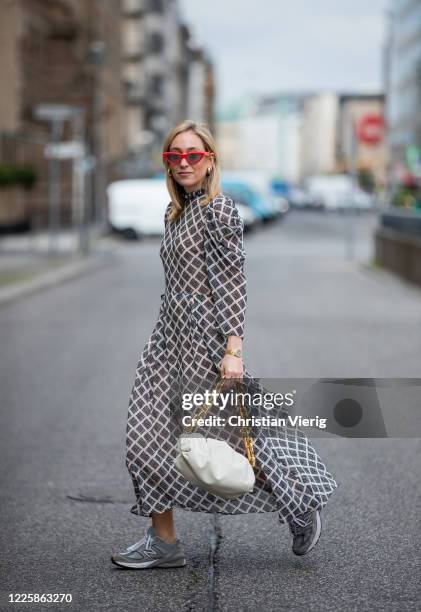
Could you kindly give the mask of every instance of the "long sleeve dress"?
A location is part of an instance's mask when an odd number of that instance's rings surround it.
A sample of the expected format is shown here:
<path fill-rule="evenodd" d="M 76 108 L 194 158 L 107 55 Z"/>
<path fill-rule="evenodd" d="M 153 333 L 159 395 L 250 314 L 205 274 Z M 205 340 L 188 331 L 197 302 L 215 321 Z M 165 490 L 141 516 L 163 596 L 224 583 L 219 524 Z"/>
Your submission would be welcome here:
<path fill-rule="evenodd" d="M 185 201 L 181 215 L 175 222 L 169 221 L 170 203 L 165 211 L 165 231 L 159 251 L 165 274 L 165 290 L 162 295 L 157 321 L 140 356 L 129 401 L 126 435 L 126 465 L 132 480 L 136 501 L 129 511 L 136 515 L 148 516 L 168 510 L 176 506 L 194 511 L 234 514 L 261 512 L 278 512 L 279 523 L 284 523 L 308 511 L 322 508 L 337 485 L 306 437 L 298 428 L 288 426 L 277 430 L 276 437 L 266 435 L 264 430 L 253 431 L 256 483 L 253 491 L 233 499 L 219 497 L 188 482 L 173 466 L 178 436 L 181 432 L 180 389 L 198 389 L 204 380 L 217 381 L 229 334 L 244 338 L 247 286 L 244 273 L 243 222 L 232 199 L 221 193 L 204 207 L 199 205 L 205 195 L 204 189 L 184 194 Z M 258 381 L 244 366 L 244 380 L 254 381 L 260 390 Z M 240 435 L 234 445 L 239 451 L 242 439 Z"/>

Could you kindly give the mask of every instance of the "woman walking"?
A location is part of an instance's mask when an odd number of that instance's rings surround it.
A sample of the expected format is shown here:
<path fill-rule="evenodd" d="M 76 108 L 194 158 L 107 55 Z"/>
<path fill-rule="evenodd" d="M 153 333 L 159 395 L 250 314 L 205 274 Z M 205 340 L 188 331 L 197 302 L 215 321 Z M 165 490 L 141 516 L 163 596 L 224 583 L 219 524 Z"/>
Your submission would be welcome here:
<path fill-rule="evenodd" d="M 167 186 L 172 199 L 165 212 L 165 231 L 160 250 L 165 276 L 165 292 L 162 296 L 158 319 L 140 357 L 129 402 L 126 443 L 126 465 L 132 479 L 136 501 L 130 510 L 134 515 L 150 517 L 152 524 L 139 541 L 110 557 L 114 564 L 127 568 L 179 567 L 187 563 L 175 531 L 172 510 L 176 506 L 194 511 L 239 514 L 278 511 L 279 523 L 288 523 L 293 539 L 293 552 L 299 556 L 308 553 L 318 541 L 321 530 L 321 511 L 337 484 L 301 431 L 295 428 L 284 428 L 273 446 L 273 438 L 258 435 L 254 442 L 256 484 L 253 491 L 232 499 L 219 497 L 188 482 L 174 467 L 174 462 L 178 433 L 174 418 L 177 413 L 174 390 L 178 383 L 184 389 L 218 375 L 222 378 L 253 379 L 244 366 L 242 356 L 247 298 L 247 288 L 244 273 L 243 223 L 233 200 L 220 192 L 220 167 L 213 137 L 205 124 L 187 120 L 175 127 L 166 138 L 163 148 L 163 160 L 167 170 Z"/>

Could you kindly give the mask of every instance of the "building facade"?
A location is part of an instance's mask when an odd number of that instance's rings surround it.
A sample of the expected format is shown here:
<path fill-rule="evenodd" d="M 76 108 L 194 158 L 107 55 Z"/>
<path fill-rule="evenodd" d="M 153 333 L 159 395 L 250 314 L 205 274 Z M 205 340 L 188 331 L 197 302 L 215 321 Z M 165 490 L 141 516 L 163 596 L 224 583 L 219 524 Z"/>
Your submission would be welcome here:
<path fill-rule="evenodd" d="M 223 165 L 226 170 L 257 170 L 266 173 L 268 177 L 294 183 L 300 179 L 300 128 L 303 104 L 306 97 L 304 94 L 285 93 L 268 96 L 251 97 L 244 99 L 218 115 L 216 131 Z"/>
<path fill-rule="evenodd" d="M 13 226 L 19 219 L 35 229 L 47 227 L 51 218 L 50 193 L 51 163 L 45 156 L 45 147 L 53 138 L 52 122 L 39 117 L 39 106 L 53 105 L 83 113 L 83 126 L 69 119 L 56 126 L 54 140 L 64 142 L 80 139 L 85 143 L 84 178 L 84 216 L 87 223 L 104 221 L 106 205 L 106 188 L 109 182 L 122 178 L 149 177 L 162 170 L 161 151 L 163 137 L 172 126 L 187 118 L 205 121 L 213 128 L 214 82 L 212 62 L 203 49 L 193 40 L 190 30 L 180 19 L 177 0 L 0 0 L 0 79 L 9 85 L 0 90 L 0 165 L 8 171 L 0 173 L 0 228 L 11 210 L 17 213 L 9 221 Z M 75 198 L 75 163 L 63 158 L 55 166 L 55 189 L 60 226 L 70 226 L 79 218 L 80 199 Z M 36 179 L 31 189 L 3 186 L 4 177 L 10 169 L 27 172 L 27 165 Z"/>
<path fill-rule="evenodd" d="M 150 176 L 162 168 L 161 157 L 162 142 L 168 130 L 186 118 L 207 122 L 212 128 L 214 96 L 212 63 L 200 46 L 194 42 L 190 29 L 181 21 L 177 0 L 123 0 L 121 24 L 123 47 L 123 77 L 126 96 L 126 131 L 129 145 L 127 157 L 121 167 L 125 176 Z"/>
<path fill-rule="evenodd" d="M 408 173 L 421 176 L 421 0 L 393 0 L 389 5 L 389 30 L 385 53 L 384 74 L 386 94 L 386 115 L 388 130 L 388 142 L 390 154 L 389 167 L 389 176 L 391 184 L 401 182 Z"/>
<path fill-rule="evenodd" d="M 322 92 L 310 96 L 306 99 L 303 108 L 300 132 L 300 178 L 334 172 L 336 168 L 336 134 L 338 115 L 338 99 L 336 94 L 332 92 Z"/>
<path fill-rule="evenodd" d="M 381 189 L 386 186 L 387 178 L 386 174 L 388 157 L 384 115 L 384 108 L 385 102 L 383 93 L 377 94 L 339 94 L 338 99 L 338 107 L 336 133 L 336 168 L 338 172 L 365 174 L 374 185 Z"/>
<path fill-rule="evenodd" d="M 2 81 L 10 83 L 10 87 L 2 88 L 0 95 L 0 163 L 9 166 L 30 165 L 37 176 L 34 189 L 18 193 L 23 203 L 24 215 L 35 228 L 47 226 L 49 211 L 49 167 L 44 152 L 45 145 L 51 140 L 51 125 L 37 116 L 37 108 L 41 105 L 59 105 L 83 110 L 85 130 L 81 137 L 86 143 L 88 152 L 96 161 L 95 169 L 90 178 L 92 199 L 89 204 L 88 219 L 94 221 L 101 214 L 104 204 L 106 182 L 115 175 L 116 165 L 126 149 L 124 126 L 124 101 L 121 77 L 120 20 L 120 0 L 95 1 L 69 0 L 44 1 L 40 0 L 0 0 L 0 74 Z M 70 161 L 62 160 L 60 164 L 60 223 L 68 226 L 73 220 L 72 201 L 72 166 Z M 65 121 L 56 135 L 60 141 L 72 140 L 74 136 L 71 121 Z M 8 196 L 5 190 L 0 190 L 0 197 L 4 202 Z"/>

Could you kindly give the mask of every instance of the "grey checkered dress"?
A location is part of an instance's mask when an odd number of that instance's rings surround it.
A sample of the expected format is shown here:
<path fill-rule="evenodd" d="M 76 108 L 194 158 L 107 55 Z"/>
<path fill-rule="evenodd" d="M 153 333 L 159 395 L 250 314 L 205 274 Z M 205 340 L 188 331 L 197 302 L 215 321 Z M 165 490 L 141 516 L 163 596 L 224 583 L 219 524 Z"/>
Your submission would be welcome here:
<path fill-rule="evenodd" d="M 322 508 L 337 485 L 304 434 L 297 428 L 287 427 L 278 429 L 275 436 L 266 435 L 263 430 L 253 432 L 256 461 L 256 484 L 254 491 L 233 499 L 220 498 L 191 484 L 173 467 L 181 420 L 179 394 L 174 390 L 198 388 L 203 380 L 217 382 L 228 336 L 233 335 L 243 338 L 247 298 L 246 281 L 244 274 L 243 222 L 232 199 L 222 194 L 215 198 L 205 207 L 199 205 L 205 194 L 202 189 L 186 195 L 181 216 L 174 222 L 168 220 L 171 202 L 165 211 L 165 231 L 160 250 L 165 276 L 165 292 L 162 296 L 157 322 L 140 356 L 129 401 L 126 444 L 126 464 L 133 483 L 136 502 L 130 510 L 134 515 L 145 516 L 163 512 L 176 506 L 194 511 L 234 514 L 277 511 L 281 524 L 313 509 Z M 227 437 L 238 451 L 242 443 L 241 437 L 234 438 L 230 433 Z M 259 384 L 244 367 L 244 380 L 250 379 L 259 390 Z"/>

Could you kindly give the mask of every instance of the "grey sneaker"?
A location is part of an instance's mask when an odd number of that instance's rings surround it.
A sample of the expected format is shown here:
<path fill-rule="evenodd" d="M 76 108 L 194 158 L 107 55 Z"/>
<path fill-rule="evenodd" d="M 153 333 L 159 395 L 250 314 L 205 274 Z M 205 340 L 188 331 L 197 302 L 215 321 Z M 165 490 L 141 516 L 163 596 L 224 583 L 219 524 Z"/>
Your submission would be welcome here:
<path fill-rule="evenodd" d="M 289 524 L 290 531 L 293 536 L 293 544 L 292 549 L 295 554 L 301 556 L 307 554 L 317 543 L 320 537 L 322 525 L 320 511 L 317 510 L 302 514 L 300 518 L 302 525 L 292 520 Z"/>
<path fill-rule="evenodd" d="M 186 566 L 186 560 L 179 540 L 172 544 L 167 543 L 156 535 L 155 529 L 152 526 L 147 529 L 143 538 L 125 550 L 112 555 L 110 560 L 116 565 L 127 568 L 140 569 L 159 567 L 163 568 L 178 567 Z"/>

